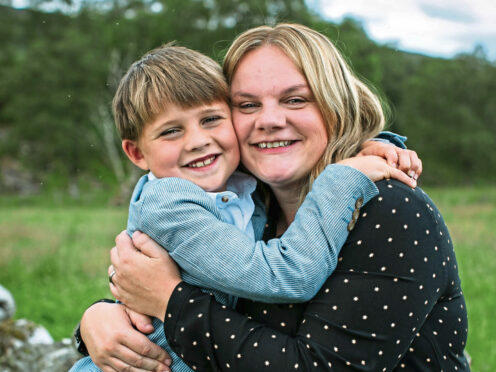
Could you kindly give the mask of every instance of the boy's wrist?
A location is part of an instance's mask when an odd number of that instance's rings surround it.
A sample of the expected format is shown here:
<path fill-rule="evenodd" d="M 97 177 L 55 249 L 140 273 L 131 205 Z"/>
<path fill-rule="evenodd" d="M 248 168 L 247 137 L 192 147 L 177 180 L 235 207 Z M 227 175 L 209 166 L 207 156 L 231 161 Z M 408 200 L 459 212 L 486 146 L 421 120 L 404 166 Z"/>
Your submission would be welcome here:
<path fill-rule="evenodd" d="M 405 144 L 406 140 L 407 142 L 407 137 L 405 136 L 400 135 L 390 131 L 381 131 L 377 136 L 371 139 L 373 141 L 377 141 L 392 144 L 400 148 L 405 149 L 407 148 Z"/>

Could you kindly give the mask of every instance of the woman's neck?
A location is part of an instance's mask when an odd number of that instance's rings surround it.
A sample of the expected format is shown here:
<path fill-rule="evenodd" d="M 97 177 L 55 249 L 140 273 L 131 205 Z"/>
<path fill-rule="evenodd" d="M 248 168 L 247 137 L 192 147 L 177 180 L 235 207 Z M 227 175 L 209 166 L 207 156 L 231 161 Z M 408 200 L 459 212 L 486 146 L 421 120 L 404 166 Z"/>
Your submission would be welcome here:
<path fill-rule="evenodd" d="M 295 217 L 297 211 L 299 207 L 299 189 L 291 187 L 286 189 L 280 189 L 272 188 L 272 191 L 278 203 L 281 212 L 278 217 L 276 235 L 278 236 L 282 235 L 293 221 Z"/>

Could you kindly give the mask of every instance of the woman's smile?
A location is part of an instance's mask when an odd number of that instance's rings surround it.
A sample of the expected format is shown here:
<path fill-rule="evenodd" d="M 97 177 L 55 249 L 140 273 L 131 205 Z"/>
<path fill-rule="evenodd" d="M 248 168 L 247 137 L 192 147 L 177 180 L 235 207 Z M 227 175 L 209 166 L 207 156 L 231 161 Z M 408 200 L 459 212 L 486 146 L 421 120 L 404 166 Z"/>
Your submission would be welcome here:
<path fill-rule="evenodd" d="M 294 141 L 288 141 L 284 140 L 286 141 L 266 141 L 260 142 L 254 145 L 261 149 L 283 148 L 287 147 L 294 143 Z"/>

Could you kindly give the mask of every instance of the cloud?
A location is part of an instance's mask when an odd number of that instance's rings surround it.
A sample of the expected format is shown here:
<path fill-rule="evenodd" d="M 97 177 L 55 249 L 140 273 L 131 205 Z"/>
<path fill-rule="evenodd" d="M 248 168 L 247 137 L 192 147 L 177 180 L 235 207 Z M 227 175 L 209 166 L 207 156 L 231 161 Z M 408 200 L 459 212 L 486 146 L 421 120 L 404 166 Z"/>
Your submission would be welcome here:
<path fill-rule="evenodd" d="M 449 7 L 434 5 L 436 4 L 423 4 L 419 4 L 421 10 L 428 16 L 432 18 L 438 18 L 450 21 L 465 23 L 474 23 L 478 20 L 475 16 L 461 9 L 454 9 Z"/>
<path fill-rule="evenodd" d="M 496 60 L 496 2 L 492 0 L 403 0 L 399 1 L 389 0 L 334 0 L 330 1 L 318 0 L 308 0 L 308 4 L 328 19 L 339 21 L 346 17 L 351 17 L 360 20 L 370 37 L 379 42 L 395 44 L 398 48 L 436 56 L 449 57 L 461 52 L 471 52 L 478 45 L 482 45 L 491 59 Z"/>

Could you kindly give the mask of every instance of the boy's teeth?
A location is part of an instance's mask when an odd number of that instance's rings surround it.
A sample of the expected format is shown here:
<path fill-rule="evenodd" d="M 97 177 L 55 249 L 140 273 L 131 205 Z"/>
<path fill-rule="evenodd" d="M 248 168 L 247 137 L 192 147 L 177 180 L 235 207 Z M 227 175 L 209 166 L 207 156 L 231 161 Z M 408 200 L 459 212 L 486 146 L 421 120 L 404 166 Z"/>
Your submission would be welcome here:
<path fill-rule="evenodd" d="M 196 168 L 198 167 L 202 167 L 210 164 L 215 160 L 215 156 L 212 156 L 212 157 L 205 160 L 190 164 L 190 167 Z"/>
<path fill-rule="evenodd" d="M 287 146 L 292 143 L 290 142 L 292 141 L 276 141 L 272 142 L 262 142 L 258 144 L 258 147 L 261 148 L 274 148 Z"/>

